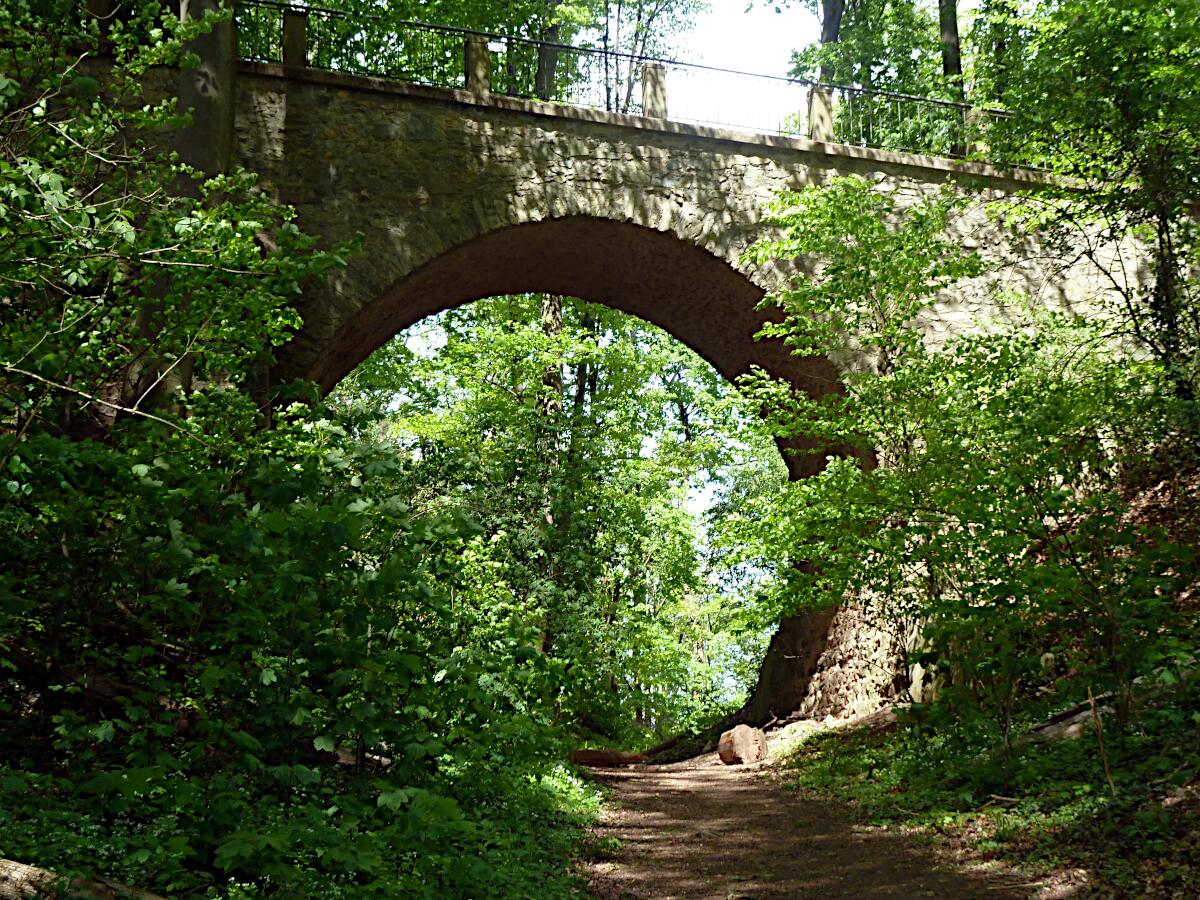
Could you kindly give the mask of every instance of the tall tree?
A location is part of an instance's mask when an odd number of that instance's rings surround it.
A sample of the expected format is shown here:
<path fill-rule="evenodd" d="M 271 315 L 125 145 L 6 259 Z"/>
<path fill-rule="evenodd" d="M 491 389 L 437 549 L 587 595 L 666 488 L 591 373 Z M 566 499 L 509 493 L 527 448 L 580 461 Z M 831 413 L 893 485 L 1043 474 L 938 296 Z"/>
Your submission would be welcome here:
<path fill-rule="evenodd" d="M 958 0 L 939 0 L 939 17 L 942 72 L 947 91 L 952 98 L 961 102 L 965 99 L 958 21 Z M 964 157 L 966 150 L 966 141 L 959 136 L 951 141 L 949 152 L 953 156 Z M 960 134 L 965 133 L 966 121 Z"/>
<path fill-rule="evenodd" d="M 939 0 L 939 18 L 942 65 L 942 73 L 950 88 L 951 93 L 961 100 L 964 94 L 962 80 L 963 74 L 958 22 L 958 0 Z"/>
<path fill-rule="evenodd" d="M 1018 67 L 1022 49 L 1021 18 L 1017 0 L 983 0 L 972 29 L 970 42 L 973 46 L 975 77 L 975 91 L 981 103 L 1006 105 L 1014 67 Z"/>
<path fill-rule="evenodd" d="M 826 49 L 826 55 L 819 70 L 819 80 L 825 83 L 831 82 L 835 76 L 835 69 L 830 59 L 829 52 L 834 44 L 840 40 L 841 28 L 847 0 L 821 0 L 821 29 L 820 40 L 822 47 Z"/>

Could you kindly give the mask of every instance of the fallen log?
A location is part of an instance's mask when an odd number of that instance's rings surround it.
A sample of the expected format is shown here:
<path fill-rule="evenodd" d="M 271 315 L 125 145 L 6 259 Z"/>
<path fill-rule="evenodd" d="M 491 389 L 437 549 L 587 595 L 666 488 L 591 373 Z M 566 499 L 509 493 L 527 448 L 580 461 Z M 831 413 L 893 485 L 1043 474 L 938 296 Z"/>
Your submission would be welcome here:
<path fill-rule="evenodd" d="M 35 898 L 71 897 L 80 900 L 166 900 L 161 896 L 102 878 L 90 879 L 64 877 L 50 871 L 11 860 L 0 858 L 0 900 L 28 900 Z"/>
<path fill-rule="evenodd" d="M 596 767 L 622 767 L 649 761 L 649 757 L 643 753 L 631 753 L 613 750 L 580 749 L 571 752 L 568 757 L 571 762 L 577 765 Z"/>

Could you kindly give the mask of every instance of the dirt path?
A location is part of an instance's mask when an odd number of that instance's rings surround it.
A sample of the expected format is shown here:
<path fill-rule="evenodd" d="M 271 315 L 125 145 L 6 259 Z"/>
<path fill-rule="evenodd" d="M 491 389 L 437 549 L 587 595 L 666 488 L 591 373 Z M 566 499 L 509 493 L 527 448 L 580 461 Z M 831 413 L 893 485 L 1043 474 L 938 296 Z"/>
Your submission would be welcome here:
<path fill-rule="evenodd" d="M 823 900 L 883 898 L 985 898 L 1007 900 L 1030 897 L 1037 888 L 1015 878 L 956 869 L 915 836 L 858 825 L 848 807 L 800 798 L 783 790 L 769 769 L 722 765 L 713 753 L 684 763 L 617 770 L 595 770 L 596 778 L 614 790 L 597 830 L 598 846 L 620 845 L 585 865 L 594 895 L 602 900 L 625 898 L 743 900 L 763 898 L 819 898 Z"/>

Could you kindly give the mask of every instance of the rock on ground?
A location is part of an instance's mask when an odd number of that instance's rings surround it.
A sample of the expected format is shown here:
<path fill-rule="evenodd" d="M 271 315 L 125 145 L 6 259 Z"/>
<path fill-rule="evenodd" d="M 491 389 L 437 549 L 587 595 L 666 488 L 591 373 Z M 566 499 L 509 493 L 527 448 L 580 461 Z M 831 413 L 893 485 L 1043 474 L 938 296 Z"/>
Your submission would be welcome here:
<path fill-rule="evenodd" d="M 744 724 L 740 724 L 722 734 L 719 740 L 717 750 L 720 760 L 727 765 L 732 765 L 758 762 L 767 756 L 767 741 L 763 731 Z"/>

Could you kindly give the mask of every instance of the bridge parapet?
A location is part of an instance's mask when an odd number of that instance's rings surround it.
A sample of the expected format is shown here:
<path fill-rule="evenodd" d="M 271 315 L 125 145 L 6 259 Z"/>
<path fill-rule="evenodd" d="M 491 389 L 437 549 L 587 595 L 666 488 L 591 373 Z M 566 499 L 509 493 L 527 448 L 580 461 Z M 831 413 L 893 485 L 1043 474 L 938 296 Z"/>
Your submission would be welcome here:
<path fill-rule="evenodd" d="M 238 7 L 239 50 L 247 60 L 374 76 L 433 87 L 458 88 L 613 112 L 870 148 L 982 159 L 989 131 L 1010 114 L 950 100 L 721 69 L 700 64 L 622 53 L 601 46 L 571 45 L 371 15 L 282 3 L 277 0 L 241 0 Z M 666 83 L 673 85 L 668 109 Z"/>

